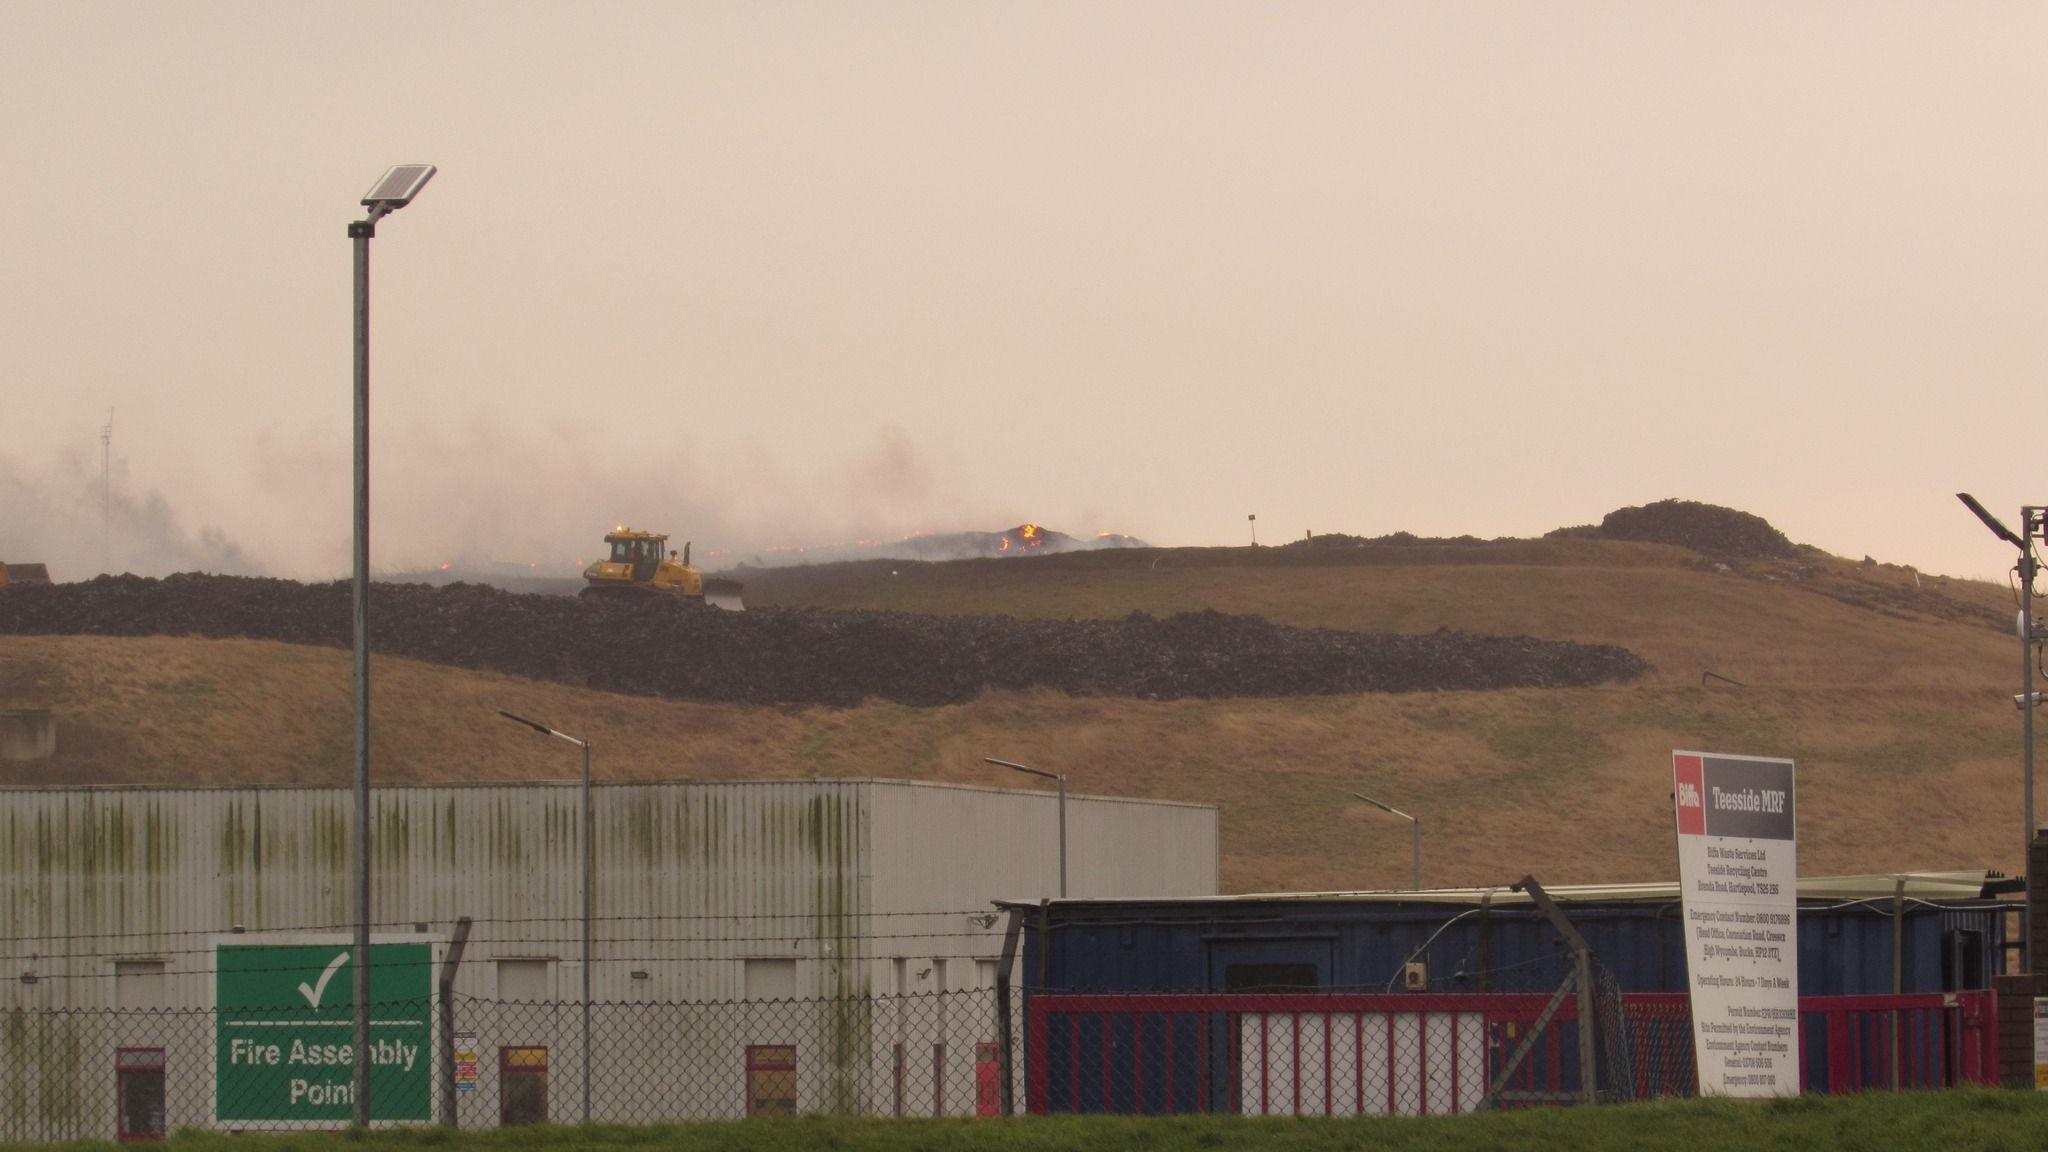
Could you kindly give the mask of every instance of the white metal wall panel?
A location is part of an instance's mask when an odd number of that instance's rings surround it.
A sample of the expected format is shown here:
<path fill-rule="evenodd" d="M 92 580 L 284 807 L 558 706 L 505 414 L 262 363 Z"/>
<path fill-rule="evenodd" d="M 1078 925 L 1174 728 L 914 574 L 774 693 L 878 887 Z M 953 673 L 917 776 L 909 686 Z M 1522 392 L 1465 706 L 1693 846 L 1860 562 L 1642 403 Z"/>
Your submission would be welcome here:
<path fill-rule="evenodd" d="M 990 900 L 1053 894 L 1057 876 L 1055 807 L 1052 794 L 858 780 L 600 785 L 594 789 L 596 866 L 593 995 L 611 1042 L 593 1046 L 597 1114 L 626 1120 L 682 1069 L 706 1099 L 741 1100 L 746 1043 L 798 1045 L 800 1106 L 891 1112 L 898 1098 L 893 1047 L 904 1045 L 904 1110 L 929 1115 L 942 1092 L 956 1101 L 973 1083 L 976 1044 L 995 1039 L 989 1014 L 936 1000 L 904 1006 L 729 1006 L 729 1027 L 683 1027 L 684 1009 L 608 1013 L 601 1004 L 741 1000 L 747 959 L 794 960 L 798 1001 L 896 991 L 898 965 L 907 994 L 971 988 L 991 981 L 1003 929 Z M 120 961 L 163 960 L 164 976 L 145 981 L 164 1008 L 202 1008 L 213 1003 L 212 938 L 240 926 L 252 942 L 270 933 L 346 932 L 352 920 L 352 796 L 346 788 L 167 788 L 0 788 L 0 1008 L 101 1008 L 115 1005 Z M 486 1000 L 499 996 L 499 960 L 540 961 L 553 1007 L 477 1019 L 483 1092 L 495 1092 L 496 1051 L 509 1043 L 546 1045 L 557 1118 L 579 1092 L 581 793 L 575 784 L 377 788 L 372 795 L 373 917 L 385 932 L 409 932 L 417 922 L 442 938 L 461 915 L 476 918 L 457 993 Z M 1069 797 L 1070 868 L 1075 895 L 1214 895 L 1217 813 L 1212 807 Z M 110 1051 L 99 1033 L 75 1066 L 31 1061 L 64 1083 L 54 1094 L 26 1082 L 8 1088 L 49 1103 L 37 1137 L 106 1136 Z M 205 1051 L 173 1053 L 170 1091 L 196 1093 L 208 1070 Z M 34 1042 L 61 1051 L 79 1047 L 53 1035 Z"/>
<path fill-rule="evenodd" d="M 872 805 L 874 828 L 872 863 L 878 912 L 891 913 L 946 908 L 983 908 L 995 899 L 1033 899 L 1058 896 L 1058 807 L 1055 793 L 907 783 L 875 786 Z M 1187 897 L 1216 895 L 1218 888 L 1218 811 L 1214 806 L 1068 795 L 1068 896 Z"/>
<path fill-rule="evenodd" d="M 999 950 L 1002 922 L 985 923 L 990 900 L 1054 895 L 1058 883 L 1056 805 L 1050 792 L 854 780 L 600 785 L 593 790 L 596 829 L 594 998 L 606 1001 L 739 998 L 744 958 L 798 958 L 807 995 L 856 994 L 885 987 L 893 956 L 959 961 L 961 977 Z M 211 1003 L 209 933 L 344 930 L 351 924 L 351 797 L 347 788 L 166 788 L 0 788 L 0 938 L 9 939 L 0 1004 L 113 1005 L 117 960 L 164 959 L 166 1008 Z M 495 959 L 549 959 L 558 995 L 572 996 L 580 983 L 580 790 L 573 784 L 378 788 L 372 795 L 373 918 L 395 932 L 423 922 L 440 935 L 462 914 L 477 918 L 459 992 L 492 996 Z M 1073 796 L 1069 798 L 1069 891 L 1076 896 L 1205 896 L 1216 892 L 1217 810 L 1207 806 Z M 25 970 L 54 979 L 22 985 Z"/>
<path fill-rule="evenodd" d="M 66 1006 L 111 1006 L 117 959 L 163 958 L 167 1007 L 211 1003 L 209 933 L 346 929 L 351 922 L 351 796 L 345 788 L 145 789 L 0 789 L 0 936 L 9 940 L 4 1003 L 22 1003 L 18 975 L 32 969 Z M 594 998 L 700 999 L 739 996 L 739 958 L 769 955 L 813 959 L 814 995 L 861 991 L 863 975 L 849 957 L 865 928 L 863 785 L 844 781 L 683 785 L 601 785 L 593 790 L 596 828 Z M 463 914 L 477 919 L 459 990 L 491 996 L 490 962 L 502 958 L 554 959 L 558 990 L 580 953 L 581 793 L 575 785 L 383 788 L 372 794 L 373 919 L 400 930 L 422 921 L 441 935 Z M 635 956 L 664 961 L 642 966 L 654 987 L 628 988 Z"/>

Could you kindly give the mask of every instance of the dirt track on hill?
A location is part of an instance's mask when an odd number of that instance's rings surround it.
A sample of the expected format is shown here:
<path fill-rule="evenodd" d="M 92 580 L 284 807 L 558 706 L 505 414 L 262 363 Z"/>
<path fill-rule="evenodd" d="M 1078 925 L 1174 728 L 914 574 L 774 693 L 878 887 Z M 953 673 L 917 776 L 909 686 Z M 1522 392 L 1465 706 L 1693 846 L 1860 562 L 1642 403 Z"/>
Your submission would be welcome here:
<path fill-rule="evenodd" d="M 1049 687 L 1075 695 L 1156 699 L 1295 696 L 1369 692 L 1583 686 L 1634 679 L 1647 666 L 1623 647 L 1441 631 L 1423 635 L 1369 634 L 1298 628 L 1208 611 L 1157 618 L 1140 613 L 1116 620 L 1021 620 L 1005 616 L 945 617 L 871 611 L 768 609 L 737 614 L 665 601 L 593 602 L 571 598 L 514 594 L 482 586 L 376 585 L 372 598 L 373 647 L 381 653 L 631 694 L 743 703 L 851 705 L 872 697 L 918 706 L 960 702 L 991 688 Z M 12 587 L 0 593 L 0 633 L 241 637 L 347 647 L 351 628 L 350 587 L 345 583 L 306 585 L 274 579 L 181 575 L 158 580 L 123 575 L 61 585 Z"/>

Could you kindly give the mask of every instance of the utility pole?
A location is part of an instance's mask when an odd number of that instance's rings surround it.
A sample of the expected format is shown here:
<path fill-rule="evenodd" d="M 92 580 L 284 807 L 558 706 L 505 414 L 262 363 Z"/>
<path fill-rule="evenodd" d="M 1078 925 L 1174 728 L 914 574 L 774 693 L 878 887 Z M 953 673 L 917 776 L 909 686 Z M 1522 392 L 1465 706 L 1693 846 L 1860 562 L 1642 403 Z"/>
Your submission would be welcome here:
<path fill-rule="evenodd" d="M 592 945 L 594 849 L 594 818 L 591 800 L 591 747 L 588 741 L 554 729 L 549 726 L 499 708 L 498 714 L 547 736 L 555 737 L 579 747 L 581 752 L 582 864 L 581 898 L 582 910 L 582 1048 L 581 1071 L 582 1095 L 582 1121 L 587 1125 L 591 1119 L 591 1058 L 590 1035 L 592 991 Z"/>
<path fill-rule="evenodd" d="M 2014 546 L 2019 553 L 2016 568 L 2020 598 L 2017 630 L 2021 639 L 2022 691 L 2014 700 L 2022 715 L 2022 768 L 2024 833 L 2022 867 L 2026 869 L 2038 831 L 2035 813 L 2034 786 L 2034 710 L 2039 704 L 2033 686 L 2038 646 L 2044 638 L 2037 633 L 2031 603 L 2040 566 L 2034 542 L 2048 537 L 2048 507 L 2028 505 L 2021 507 L 2021 531 L 2015 534 L 1968 492 L 1956 495 L 1997 537 Z M 2021 905 L 2020 968 L 2023 973 L 2032 972 L 2031 930 L 2031 898 Z"/>
<path fill-rule="evenodd" d="M 100 432 L 103 454 L 102 484 L 103 488 L 103 572 L 111 575 L 111 529 L 110 470 L 110 446 L 113 427 L 113 408 L 110 407 L 107 419 Z"/>
<path fill-rule="evenodd" d="M 1067 774 L 1051 772 L 992 757 L 984 757 L 984 762 L 1022 773 L 1055 781 L 1057 785 L 1057 845 L 1059 895 L 1063 900 L 1067 895 L 1067 831 L 1066 810 Z"/>

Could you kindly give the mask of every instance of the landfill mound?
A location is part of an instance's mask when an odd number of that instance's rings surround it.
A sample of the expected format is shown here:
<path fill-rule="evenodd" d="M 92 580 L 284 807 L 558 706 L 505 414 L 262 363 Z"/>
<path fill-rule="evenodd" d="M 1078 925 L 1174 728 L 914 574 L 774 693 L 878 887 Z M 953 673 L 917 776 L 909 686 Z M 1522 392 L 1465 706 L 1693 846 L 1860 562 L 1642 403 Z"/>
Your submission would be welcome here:
<path fill-rule="evenodd" d="M 1139 613 L 1120 619 L 1026 620 L 1003 616 L 935 616 L 876 611 L 774 608 L 735 613 L 658 599 L 613 602 L 511 593 L 480 585 L 379 584 L 371 595 L 372 649 L 387 654 L 637 695 L 758 704 L 852 705 L 872 696 L 915 706 L 961 702 L 989 689 L 1053 688 L 1073 695 L 1161 699 L 1290 696 L 1369 692 L 1586 686 L 1633 679 L 1648 667 L 1636 654 L 1617 646 L 1440 631 L 1424 635 L 1367 634 L 1276 625 L 1259 618 L 1205 611 L 1158 618 Z M 240 637 L 346 647 L 352 628 L 351 587 L 345 582 L 310 585 L 275 579 L 187 574 L 160 579 L 124 576 L 0 591 L 0 633 Z"/>
<path fill-rule="evenodd" d="M 1799 552 L 1795 545 L 1764 518 L 1734 509 L 1693 501 L 1669 499 L 1645 505 L 1620 508 L 1605 515 L 1597 531 L 1599 536 L 1610 539 L 1669 544 L 1685 547 L 1712 557 L 1728 559 L 1767 559 L 1792 557 Z"/>
<path fill-rule="evenodd" d="M 1461 545 L 1479 545 L 1489 542 L 1469 535 L 1448 538 L 1432 537 L 1421 537 L 1405 531 L 1396 532 L 1376 537 L 1366 537 L 1340 532 L 1310 533 L 1300 540 L 1296 540 L 1277 546 L 1283 549 L 1311 550 L 1318 549 L 1352 549 L 1376 546 L 1403 546 L 1426 545 L 1440 546 Z"/>

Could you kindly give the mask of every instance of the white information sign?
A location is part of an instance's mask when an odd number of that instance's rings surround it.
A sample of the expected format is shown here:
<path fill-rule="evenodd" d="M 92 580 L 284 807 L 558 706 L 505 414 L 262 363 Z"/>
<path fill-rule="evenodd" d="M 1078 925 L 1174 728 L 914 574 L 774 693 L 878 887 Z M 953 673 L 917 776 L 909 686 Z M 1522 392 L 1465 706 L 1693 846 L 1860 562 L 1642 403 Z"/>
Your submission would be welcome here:
<path fill-rule="evenodd" d="M 2037 998 L 2034 1002 L 2033 1026 L 2034 1030 L 2034 1052 L 2035 1086 L 2037 1090 L 2048 1090 L 2048 999 Z"/>
<path fill-rule="evenodd" d="M 1680 877 L 1697 1071 L 1701 1095 L 1756 1096 L 1797 1095 L 1800 1082 L 1800 1038 L 1798 1024 L 1795 789 L 1793 761 L 1678 751 L 1673 754 L 1674 790 Z"/>

